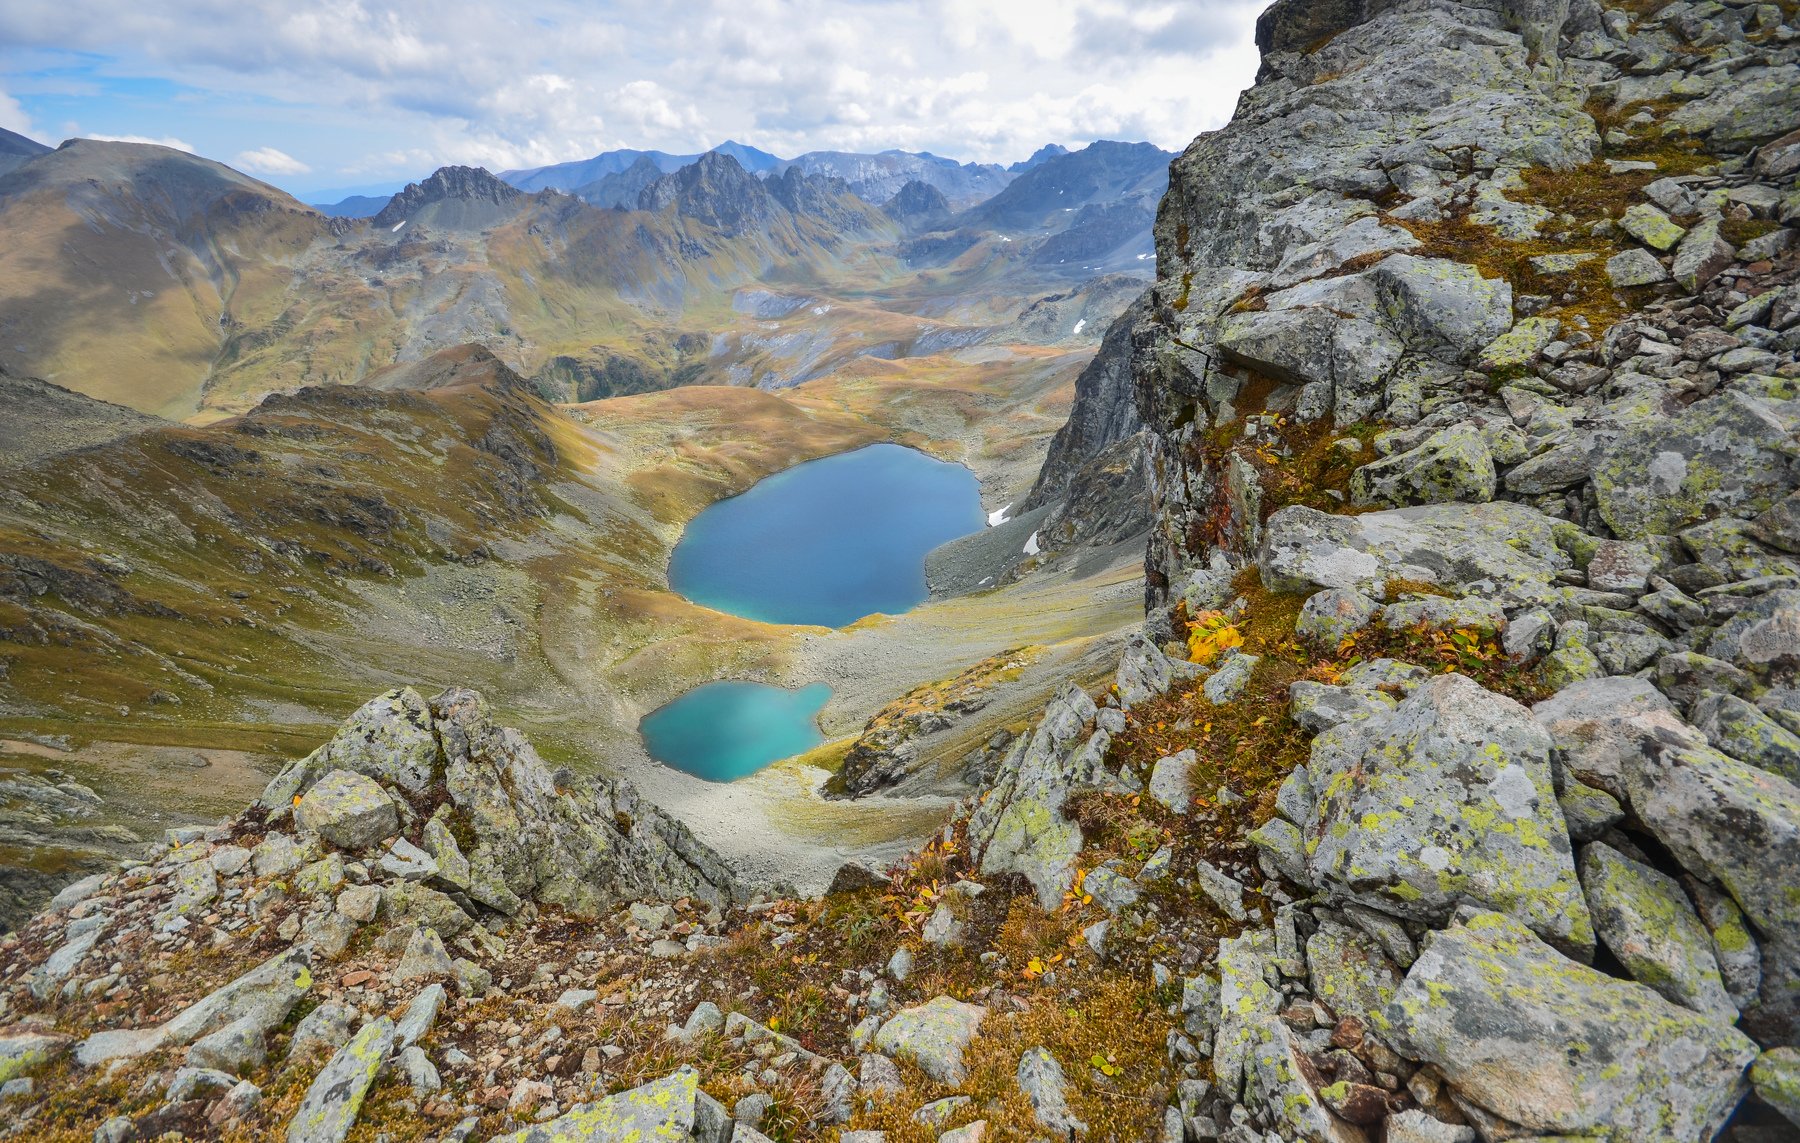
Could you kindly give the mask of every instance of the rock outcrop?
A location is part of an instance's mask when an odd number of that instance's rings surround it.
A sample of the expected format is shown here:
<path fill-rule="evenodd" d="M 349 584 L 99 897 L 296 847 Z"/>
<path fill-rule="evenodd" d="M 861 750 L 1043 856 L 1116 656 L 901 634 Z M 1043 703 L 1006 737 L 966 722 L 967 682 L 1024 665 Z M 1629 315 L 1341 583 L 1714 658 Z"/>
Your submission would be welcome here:
<path fill-rule="evenodd" d="M 449 690 L 427 703 L 417 692 L 404 688 L 371 700 L 322 748 L 290 765 L 270 783 L 259 804 L 273 823 L 289 819 L 349 852 L 364 852 L 397 831 L 407 838 L 421 879 L 445 882 L 478 906 L 511 916 L 533 901 L 591 917 L 633 899 L 695 897 L 713 904 L 729 903 L 743 893 L 726 865 L 676 821 L 638 797 L 631 785 L 603 778 L 583 779 L 563 770 L 553 774 L 518 731 L 497 726 L 479 693 Z"/>

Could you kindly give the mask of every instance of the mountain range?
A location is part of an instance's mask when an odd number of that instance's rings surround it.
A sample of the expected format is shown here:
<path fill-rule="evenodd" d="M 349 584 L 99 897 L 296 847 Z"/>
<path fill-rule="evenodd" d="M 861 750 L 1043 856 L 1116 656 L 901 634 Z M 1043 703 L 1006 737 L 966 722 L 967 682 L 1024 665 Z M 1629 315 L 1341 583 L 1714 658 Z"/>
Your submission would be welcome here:
<path fill-rule="evenodd" d="M 789 386 L 859 357 L 910 355 L 1012 335 L 1093 342 L 1109 314 L 1078 315 L 1056 330 L 1042 316 L 1114 294 L 1079 288 L 1112 272 L 1146 272 L 1150 219 L 1144 204 L 1160 185 L 1169 156 L 1146 144 L 1100 143 L 1072 153 L 1043 150 L 1019 173 L 917 156 L 814 155 L 786 164 L 734 145 L 684 162 L 640 151 L 588 186 L 604 207 L 549 185 L 531 190 L 476 168 L 448 167 L 390 197 L 368 220 L 329 216 L 260 181 L 198 156 L 150 145 L 73 140 L 52 151 L 22 139 L 6 141 L 17 161 L 0 183 L 0 366 L 163 417 L 204 419 L 249 408 L 265 392 L 357 379 L 387 364 L 478 340 L 553 396 L 583 398 L 704 380 Z M 901 174 L 929 173 L 967 194 L 976 175 L 1001 189 L 962 212 L 937 183 L 909 177 L 877 208 L 840 170 L 882 190 Z M 779 336 L 756 327 L 767 304 L 737 305 L 736 292 L 756 284 L 812 303 L 787 307 Z M 623 152 L 567 176 L 572 180 L 626 160 Z"/>

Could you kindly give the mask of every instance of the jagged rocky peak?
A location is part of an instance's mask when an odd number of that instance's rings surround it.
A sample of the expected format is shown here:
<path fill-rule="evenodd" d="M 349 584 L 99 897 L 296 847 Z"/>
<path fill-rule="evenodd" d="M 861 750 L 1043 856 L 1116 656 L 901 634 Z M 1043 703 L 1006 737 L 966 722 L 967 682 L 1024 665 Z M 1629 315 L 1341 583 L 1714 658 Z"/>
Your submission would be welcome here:
<path fill-rule="evenodd" d="M 1038 166 L 1049 159 L 1071 153 L 1068 148 L 1060 144 L 1050 143 L 1040 148 L 1028 158 L 1014 163 L 1007 168 L 1010 173 L 1021 174 Z"/>
<path fill-rule="evenodd" d="M 655 212 L 673 207 L 677 214 L 711 226 L 729 238 L 766 227 L 776 206 L 768 188 L 730 156 L 713 150 L 700 156 L 698 160 L 649 184 L 639 195 L 638 208 Z"/>
<path fill-rule="evenodd" d="M 880 209 L 910 232 L 920 233 L 934 229 L 948 221 L 952 213 L 949 202 L 939 189 L 920 180 L 912 180 L 907 183 Z"/>
<path fill-rule="evenodd" d="M 484 168 L 446 165 L 423 181 L 409 184 L 389 201 L 388 205 L 372 219 L 372 225 L 389 227 L 426 216 L 442 225 L 456 225 L 459 220 L 479 219 L 492 220 L 512 213 L 531 196 L 504 182 Z"/>

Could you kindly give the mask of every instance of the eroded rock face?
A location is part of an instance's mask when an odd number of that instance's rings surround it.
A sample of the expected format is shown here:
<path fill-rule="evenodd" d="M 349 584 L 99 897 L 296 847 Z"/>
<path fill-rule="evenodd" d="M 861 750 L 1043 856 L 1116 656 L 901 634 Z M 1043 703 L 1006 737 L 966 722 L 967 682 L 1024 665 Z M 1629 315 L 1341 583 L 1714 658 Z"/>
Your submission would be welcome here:
<path fill-rule="evenodd" d="M 1085 740 L 1080 735 L 1097 710 L 1091 698 L 1072 685 L 1047 707 L 1041 723 L 1031 735 L 1021 737 L 997 773 L 992 792 L 971 818 L 969 834 L 980 855 L 980 868 L 987 873 L 1020 873 L 1031 882 L 1045 908 L 1054 907 L 1073 883 L 1075 862 L 1084 842 L 1080 827 L 1062 814 L 1069 796 L 1101 775 L 1109 736 L 1101 729 Z"/>
<path fill-rule="evenodd" d="M 1744 1094 L 1746 1069 L 1758 1054 L 1755 1044 L 1732 1027 L 1669 1003 L 1641 985 L 1619 981 L 1567 959 L 1518 922 L 1495 913 L 1480 913 L 1436 935 L 1411 969 L 1385 1014 L 1387 1027 L 1400 1051 L 1440 1068 L 1454 1088 L 1480 1108 L 1538 1134 L 1592 1135 L 1613 1140 L 1710 1139 Z"/>
<path fill-rule="evenodd" d="M 1460 675 L 1444 675 L 1423 684 L 1392 711 L 1335 728 L 1316 738 L 1307 772 L 1317 800 L 1314 819 L 1308 824 L 1309 868 L 1314 882 L 1336 896 L 1371 903 L 1395 916 L 1442 924 L 1462 902 L 1474 901 L 1517 918 L 1554 943 L 1585 959 L 1593 951 L 1594 931 L 1576 874 L 1568 835 L 1552 784 L 1550 738 L 1521 706 Z"/>

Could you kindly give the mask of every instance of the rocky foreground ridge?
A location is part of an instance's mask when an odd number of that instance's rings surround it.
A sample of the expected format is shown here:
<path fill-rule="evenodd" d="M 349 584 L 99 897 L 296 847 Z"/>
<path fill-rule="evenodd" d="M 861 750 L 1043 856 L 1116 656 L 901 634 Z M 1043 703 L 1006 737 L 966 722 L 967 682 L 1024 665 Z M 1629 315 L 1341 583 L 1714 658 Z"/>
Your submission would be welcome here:
<path fill-rule="evenodd" d="M 1056 464 L 1071 470 L 1136 438 L 1153 504 L 1150 621 L 1097 695 L 1072 684 L 1007 746 L 981 796 L 900 869 L 846 869 L 821 900 L 760 897 L 626 788 L 553 772 L 467 692 L 379 697 L 239 817 L 71 887 L 0 949 L 0 1068 L 13 1136 L 30 1138 L 621 1139 L 1369 1141 L 1790 1139 L 1800 1127 L 1800 260 L 1800 15 L 1792 4 L 1277 3 L 1258 26 L 1265 68 L 1233 122 L 1178 158 L 1158 220 L 1159 282 L 1088 373 Z M 1076 483 L 1049 473 L 1045 504 Z"/>

